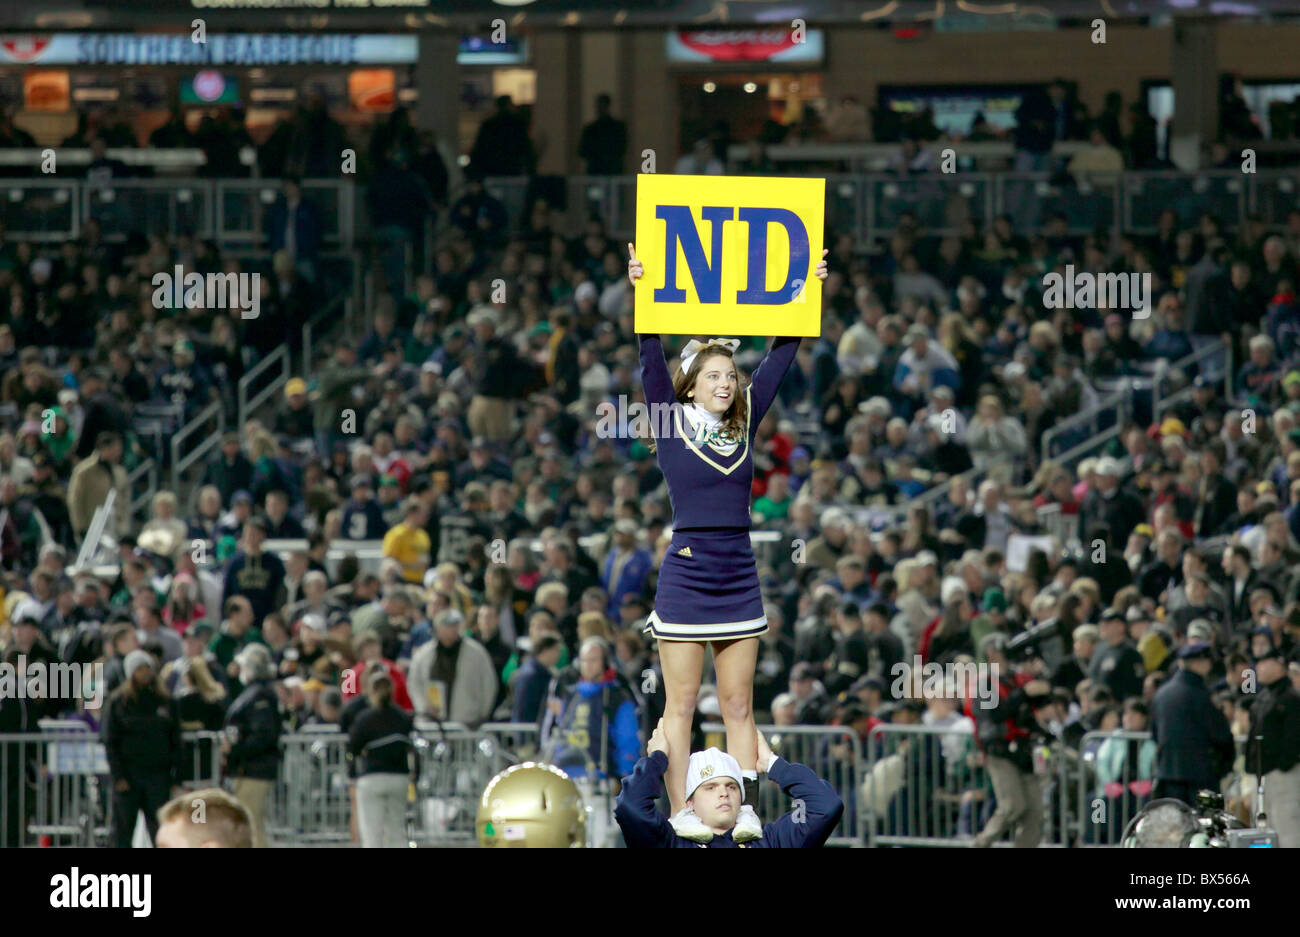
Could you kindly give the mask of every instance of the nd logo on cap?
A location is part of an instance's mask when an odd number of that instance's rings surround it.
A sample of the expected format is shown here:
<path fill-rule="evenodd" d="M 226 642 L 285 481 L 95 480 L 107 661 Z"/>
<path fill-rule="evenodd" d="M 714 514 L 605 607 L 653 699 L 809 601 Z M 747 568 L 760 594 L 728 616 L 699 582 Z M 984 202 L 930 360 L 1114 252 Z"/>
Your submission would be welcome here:
<path fill-rule="evenodd" d="M 774 178 L 641 174 L 637 184 L 636 252 L 647 272 L 635 285 L 635 328 L 640 334 L 722 334 L 776 336 L 816 336 L 820 334 L 821 283 L 812 273 L 822 253 L 825 180 Z"/>

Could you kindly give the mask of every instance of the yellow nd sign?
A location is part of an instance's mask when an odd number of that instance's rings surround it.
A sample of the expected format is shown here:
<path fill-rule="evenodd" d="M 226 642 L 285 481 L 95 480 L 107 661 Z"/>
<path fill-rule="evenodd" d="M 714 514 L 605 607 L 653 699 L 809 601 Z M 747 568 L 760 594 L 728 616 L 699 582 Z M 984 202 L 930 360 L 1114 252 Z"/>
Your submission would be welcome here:
<path fill-rule="evenodd" d="M 809 336 L 820 335 L 821 283 L 812 273 L 822 254 L 825 179 L 817 179 L 640 174 L 637 182 L 636 253 L 646 272 L 635 286 L 635 330 L 647 334 Z"/>

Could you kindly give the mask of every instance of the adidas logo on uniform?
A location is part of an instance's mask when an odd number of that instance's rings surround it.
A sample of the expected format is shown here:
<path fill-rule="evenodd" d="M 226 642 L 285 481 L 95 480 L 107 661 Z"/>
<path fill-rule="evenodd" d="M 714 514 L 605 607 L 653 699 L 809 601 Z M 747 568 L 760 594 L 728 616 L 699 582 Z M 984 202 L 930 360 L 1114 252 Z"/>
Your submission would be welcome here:
<path fill-rule="evenodd" d="M 687 557 L 692 557 L 691 548 L 687 546 L 678 551 L 679 555 Z"/>

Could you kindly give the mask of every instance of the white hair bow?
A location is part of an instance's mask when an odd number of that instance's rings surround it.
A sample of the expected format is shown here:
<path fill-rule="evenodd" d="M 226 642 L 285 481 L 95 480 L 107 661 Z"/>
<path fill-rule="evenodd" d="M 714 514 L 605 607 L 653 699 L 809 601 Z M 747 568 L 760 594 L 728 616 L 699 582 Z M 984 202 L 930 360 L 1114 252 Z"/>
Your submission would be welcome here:
<path fill-rule="evenodd" d="M 732 338 L 713 338 L 704 343 L 694 338 L 688 342 L 682 351 L 681 358 L 683 374 L 689 372 L 693 361 L 700 351 L 711 346 L 721 346 L 733 354 L 740 346 L 740 340 Z"/>

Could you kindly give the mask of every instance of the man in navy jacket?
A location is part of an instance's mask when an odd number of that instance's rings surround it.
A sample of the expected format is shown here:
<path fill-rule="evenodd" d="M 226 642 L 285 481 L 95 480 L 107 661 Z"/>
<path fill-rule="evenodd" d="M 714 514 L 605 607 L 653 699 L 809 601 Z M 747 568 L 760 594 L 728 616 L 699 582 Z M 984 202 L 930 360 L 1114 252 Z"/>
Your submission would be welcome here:
<path fill-rule="evenodd" d="M 687 776 L 688 803 L 714 835 L 708 843 L 693 842 L 677 835 L 666 816 L 656 809 L 655 802 L 663 794 L 663 776 L 668 766 L 668 746 L 661 719 L 647 746 L 648 755 L 639 761 L 632 774 L 624 779 L 614 814 L 629 848 L 821 848 L 843 815 L 844 804 L 833 788 L 804 765 L 789 763 L 772 753 L 761 732 L 757 732 L 758 764 L 796 803 L 796 809 L 765 825 L 760 840 L 736 844 L 732 834 L 743 798 L 743 784 L 740 766 L 732 757 L 714 748 L 691 755 Z"/>

